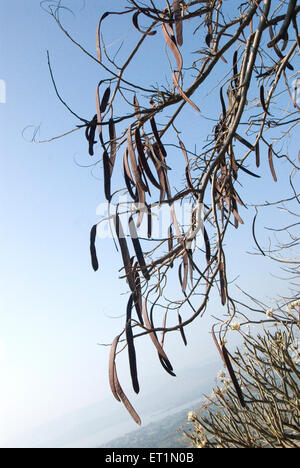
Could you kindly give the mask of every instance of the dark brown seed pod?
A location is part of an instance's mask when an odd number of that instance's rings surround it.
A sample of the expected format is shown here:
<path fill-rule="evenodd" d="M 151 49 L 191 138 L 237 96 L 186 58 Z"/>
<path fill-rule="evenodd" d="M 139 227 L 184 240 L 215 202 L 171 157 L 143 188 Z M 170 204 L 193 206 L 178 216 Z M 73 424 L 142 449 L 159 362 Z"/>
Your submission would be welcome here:
<path fill-rule="evenodd" d="M 227 293 L 226 282 L 225 271 L 223 262 L 220 263 L 219 271 L 220 283 L 220 288 L 221 300 L 223 307 L 226 303 L 227 299 Z"/>
<path fill-rule="evenodd" d="M 96 225 L 92 227 L 90 235 L 90 248 L 91 258 L 92 264 L 94 271 L 98 271 L 99 267 L 95 244 L 97 233 L 97 225 Z"/>
<path fill-rule="evenodd" d="M 147 186 L 142 182 L 140 172 L 139 172 L 135 154 L 132 141 L 132 136 L 131 132 L 132 130 L 131 125 L 130 125 L 127 132 L 127 145 L 128 153 L 130 161 L 134 179 L 135 184 L 136 183 L 137 187 L 144 191 L 148 191 Z"/>
<path fill-rule="evenodd" d="M 273 178 L 274 182 L 277 182 L 277 178 L 274 167 L 273 160 L 273 149 L 272 145 L 273 144 L 269 145 L 268 154 L 268 158 L 270 170 Z"/>
<path fill-rule="evenodd" d="M 211 33 L 208 33 L 205 38 L 206 45 L 207 45 L 209 49 L 211 45 L 212 37 L 213 37 Z"/>
<path fill-rule="evenodd" d="M 166 157 L 167 155 L 166 151 L 161 141 L 159 134 L 154 117 L 153 116 L 150 120 L 150 122 L 153 134 L 159 148 L 163 156 Z"/>
<path fill-rule="evenodd" d="M 265 113 L 269 115 L 271 115 L 266 106 L 264 94 L 264 87 L 265 86 L 261 85 L 260 90 L 260 98 L 261 104 Z"/>
<path fill-rule="evenodd" d="M 133 271 L 129 252 L 126 240 L 120 219 L 120 218 L 117 212 L 115 216 L 114 215 L 114 220 L 115 228 L 119 243 L 121 251 L 124 267 L 128 283 L 131 290 L 133 293 L 135 290 L 135 283 Z"/>
<path fill-rule="evenodd" d="M 248 169 L 236 162 L 237 165 L 239 169 L 240 169 L 244 172 L 253 177 L 257 178 L 261 178 L 262 177 L 254 173 Z"/>
<path fill-rule="evenodd" d="M 177 43 L 181 47 L 183 43 L 182 26 L 181 9 L 180 4 L 178 0 L 173 0 L 173 10 L 175 22 L 176 37 Z"/>
<path fill-rule="evenodd" d="M 174 377 L 176 377 L 176 375 L 168 366 L 162 356 L 158 353 L 158 356 L 161 364 L 164 370 L 170 375 Z"/>
<path fill-rule="evenodd" d="M 203 228 L 203 234 L 205 246 L 206 257 L 207 263 L 209 263 L 211 258 L 211 251 L 209 239 L 207 232 L 204 226 Z"/>
<path fill-rule="evenodd" d="M 273 44 L 273 48 L 278 57 L 282 60 L 285 58 L 284 54 L 282 54 L 282 53 L 276 44 Z M 274 35 L 273 31 L 272 26 L 269 26 L 269 30 L 271 41 L 274 39 Z M 289 70 L 294 71 L 294 67 L 288 62 L 286 62 L 286 66 Z"/>
<path fill-rule="evenodd" d="M 140 243 L 136 229 L 133 218 L 131 215 L 128 222 L 129 226 L 129 230 L 131 238 L 136 255 L 137 259 L 143 275 L 148 282 L 150 280 L 150 276 L 148 271 L 146 265 L 143 252 Z"/>
<path fill-rule="evenodd" d="M 154 331 L 152 331 L 149 334 L 152 341 L 158 352 L 158 353 L 164 361 L 168 369 L 172 371 L 174 369 L 173 368 L 165 352 L 159 342 Z M 146 301 L 144 301 L 143 306 L 143 316 L 146 328 L 149 330 L 152 330 L 153 328 L 148 316 L 147 309 Z"/>
<path fill-rule="evenodd" d="M 105 91 L 102 98 L 100 106 L 100 110 L 102 114 L 103 113 L 105 112 L 109 101 L 111 91 L 109 86 Z"/>
<path fill-rule="evenodd" d="M 255 146 L 256 160 L 256 167 L 259 168 L 260 166 L 260 151 L 259 142 L 257 142 Z"/>
<path fill-rule="evenodd" d="M 252 151 L 256 150 L 255 149 L 253 145 L 244 138 L 238 134 L 236 132 L 235 134 L 235 138 L 239 141 L 249 149 Z"/>
<path fill-rule="evenodd" d="M 235 86 L 235 92 L 237 92 L 239 85 L 238 66 L 237 68 L 238 51 L 235 51 L 233 57 L 233 75 Z"/>
<path fill-rule="evenodd" d="M 186 336 L 184 330 L 184 329 L 182 326 L 179 328 L 181 336 L 185 346 L 187 346 L 187 341 Z M 180 314 L 178 314 L 179 324 L 182 325 L 182 318 Z"/>
<path fill-rule="evenodd" d="M 224 361 L 228 370 L 230 376 L 238 396 L 241 406 L 245 408 L 247 406 L 246 405 L 242 391 L 237 379 L 230 360 L 229 354 L 225 346 L 226 345 L 222 345 L 222 352 L 224 359 Z"/>
<path fill-rule="evenodd" d="M 116 156 L 116 131 L 114 122 L 112 118 L 109 121 L 109 128 L 110 148 L 110 172 L 111 176 L 114 168 L 114 167 Z"/>
<path fill-rule="evenodd" d="M 148 239 L 151 239 L 152 237 L 152 217 L 151 206 L 146 204 L 147 210 L 147 233 Z"/>
<path fill-rule="evenodd" d="M 226 107 L 223 94 L 223 87 L 220 87 L 220 98 L 222 109 L 223 116 L 223 120 L 225 120 L 226 116 Z"/>
<path fill-rule="evenodd" d="M 103 160 L 104 178 L 104 182 L 105 196 L 107 200 L 107 201 L 111 202 L 111 168 L 110 159 L 106 151 L 104 151 L 103 156 Z"/>
<path fill-rule="evenodd" d="M 137 264 L 135 264 L 133 268 L 134 279 L 135 283 L 135 290 L 133 293 L 133 300 L 137 315 L 138 319 L 142 326 L 143 325 L 144 325 L 142 314 L 142 295 L 140 278 L 139 273 L 137 269 Z"/>
<path fill-rule="evenodd" d="M 136 128 L 135 132 L 135 136 L 136 148 L 137 148 L 139 161 L 141 166 L 145 172 L 145 173 L 151 182 L 156 188 L 161 189 L 161 187 L 159 183 L 155 178 L 150 168 L 144 152 L 144 147 L 141 138 L 139 128 Z"/>
<path fill-rule="evenodd" d="M 95 140 L 95 136 L 97 125 L 97 114 L 96 114 L 88 126 L 86 130 L 86 137 L 89 143 L 89 155 L 92 156 L 94 155 L 94 145 L 98 142 L 96 141 Z"/>
<path fill-rule="evenodd" d="M 129 299 L 127 307 L 126 326 L 126 337 L 128 349 L 128 353 L 130 369 L 132 383 L 134 391 L 138 394 L 140 389 L 139 385 L 137 369 L 136 351 L 135 350 L 134 341 L 131 322 L 131 318 L 133 303 L 133 295 L 131 295 Z"/>

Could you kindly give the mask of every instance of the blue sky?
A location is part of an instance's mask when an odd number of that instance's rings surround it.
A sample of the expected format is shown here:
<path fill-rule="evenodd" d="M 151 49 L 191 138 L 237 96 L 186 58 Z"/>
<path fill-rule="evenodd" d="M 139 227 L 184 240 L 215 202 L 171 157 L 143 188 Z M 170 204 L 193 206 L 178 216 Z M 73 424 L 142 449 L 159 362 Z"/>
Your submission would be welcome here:
<path fill-rule="evenodd" d="M 64 414 L 106 398 L 109 394 L 107 371 L 108 348 L 97 346 L 97 342 L 110 343 L 122 327 L 123 318 L 119 318 L 124 312 L 126 286 L 117 278 L 120 260 L 109 239 L 99 243 L 100 272 L 96 274 L 91 270 L 89 254 L 89 231 L 97 219 L 97 206 L 104 200 L 101 167 L 83 168 L 76 163 L 87 165 L 91 163 L 83 133 L 79 132 L 48 144 L 29 143 L 32 128 L 40 125 L 40 138 L 48 138 L 72 129 L 78 122 L 64 108 L 55 95 L 48 70 L 46 51 L 49 50 L 56 80 L 62 95 L 75 111 L 85 118 L 91 118 L 95 114 L 94 89 L 103 72 L 67 40 L 50 17 L 40 7 L 40 1 L 15 0 L 1 4 L 0 79 L 5 80 L 7 91 L 6 103 L 0 105 L 1 168 L 0 172 L 1 260 L 0 305 L 0 421 L 0 446 L 10 437 Z M 243 256 L 243 250 L 254 248 L 247 226 L 231 234 L 231 243 L 237 248 L 232 260 L 232 277 L 239 273 L 245 286 L 271 296 L 275 283 L 258 265 L 256 258 Z M 199 321 L 187 331 L 190 342 L 188 349 L 178 348 L 179 338 L 171 338 L 169 345 L 178 369 L 216 358 L 209 334 L 209 318 Z M 107 8 L 105 0 L 69 1 L 76 16 L 65 13 L 62 17 L 74 35 L 94 54 L 97 20 Z M 155 77 L 154 66 L 163 67 L 163 55 L 145 60 L 157 42 L 145 44 L 145 51 L 137 57 L 138 68 L 131 71 L 129 77 L 136 76 L 148 86 Z M 138 36 L 128 22 L 114 17 L 112 25 L 105 26 L 108 43 L 123 40 L 130 48 Z M 142 359 L 155 379 L 167 382 L 153 356 L 151 344 L 145 341 L 136 348 L 143 352 Z M 207 123 L 198 124 L 196 114 L 187 111 L 183 123 L 185 132 L 194 141 L 198 135 L 207 131 Z M 268 173 L 264 183 L 250 180 L 249 194 L 254 202 L 259 192 L 276 198 L 276 189 Z M 127 359 L 120 360 L 120 374 L 125 388 L 129 388 Z M 213 101 L 201 101 L 210 89 L 205 88 L 197 98 L 207 113 Z M 213 299 L 208 315 L 216 313 L 219 302 Z M 116 0 L 113 7 L 123 6 L 124 2 Z"/>

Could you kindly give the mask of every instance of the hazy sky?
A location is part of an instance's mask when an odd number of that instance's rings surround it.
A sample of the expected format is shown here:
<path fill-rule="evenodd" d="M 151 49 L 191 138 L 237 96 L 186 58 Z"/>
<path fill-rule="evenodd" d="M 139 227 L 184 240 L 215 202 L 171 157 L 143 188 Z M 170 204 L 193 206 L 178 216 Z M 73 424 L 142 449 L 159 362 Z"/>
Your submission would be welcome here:
<path fill-rule="evenodd" d="M 99 347 L 97 343 L 110 343 L 122 328 L 124 318 L 118 318 L 124 313 L 126 285 L 118 277 L 120 259 L 109 239 L 99 242 L 100 270 L 96 275 L 91 268 L 89 254 L 89 234 L 91 226 L 97 221 L 97 207 L 103 200 L 102 166 L 83 168 L 78 165 L 91 165 L 83 132 L 79 132 L 47 144 L 34 144 L 29 142 L 34 127 L 40 126 L 39 139 L 49 138 L 74 128 L 79 122 L 67 112 L 55 95 L 48 70 L 46 51 L 49 50 L 53 69 L 61 94 L 76 112 L 85 118 L 92 118 L 95 113 L 94 93 L 97 82 L 104 77 L 102 70 L 68 41 L 51 18 L 41 9 L 39 0 L 15 0 L 1 4 L 0 79 L 6 83 L 6 103 L 0 104 L 0 136 L 1 158 L 0 182 L 1 250 L 0 317 L 0 446 L 11 436 L 27 431 L 31 427 L 109 396 L 107 373 L 108 347 Z M 254 257 L 242 257 L 241 251 L 253 248 L 248 225 L 231 234 L 230 240 L 236 249 L 232 259 L 232 278 L 240 273 L 243 285 L 270 296 L 277 281 L 259 268 Z M 95 33 L 98 19 L 109 6 L 106 0 L 72 0 L 64 4 L 71 6 L 76 16 L 62 12 L 62 20 L 91 53 L 95 53 Z M 191 343 L 187 349 L 178 346 L 179 337 L 169 339 L 175 367 L 179 369 L 216 357 L 209 333 L 209 319 L 201 319 L 186 331 Z M 135 77 L 148 86 L 155 77 L 154 69 L 164 65 L 163 55 L 147 59 L 159 39 L 154 38 L 137 58 L 138 68 L 130 71 L 131 79 Z M 112 48 L 125 41 L 124 47 L 133 45 L 139 33 L 133 32 L 129 19 L 116 17 L 103 29 Z M 155 357 L 148 339 L 138 346 L 142 377 L 146 370 L 157 379 L 165 379 Z M 191 141 L 201 145 L 202 136 L 211 125 L 203 121 L 192 111 L 185 115 L 190 119 L 183 123 Z M 247 195 L 254 201 L 260 194 L 275 198 L 276 191 L 269 172 L 263 182 L 250 179 Z M 209 97 L 205 100 L 209 88 L 205 88 L 197 102 L 208 115 L 214 116 L 214 103 Z M 120 366 L 120 375 L 125 388 L 130 388 L 127 363 L 125 358 Z M 213 299 L 208 313 L 217 315 L 220 308 L 219 300 Z M 113 4 L 116 9 L 125 2 L 114 0 Z"/>

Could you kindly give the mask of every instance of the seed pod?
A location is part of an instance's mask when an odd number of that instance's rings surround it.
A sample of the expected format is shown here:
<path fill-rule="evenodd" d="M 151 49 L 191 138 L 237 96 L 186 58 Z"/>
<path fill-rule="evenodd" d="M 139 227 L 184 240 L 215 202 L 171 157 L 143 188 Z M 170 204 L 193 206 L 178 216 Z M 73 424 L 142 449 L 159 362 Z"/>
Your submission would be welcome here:
<path fill-rule="evenodd" d="M 268 156 L 269 165 L 270 169 L 274 182 L 277 182 L 277 178 L 274 167 L 273 160 L 273 149 L 272 145 L 273 144 L 269 145 Z"/>
<path fill-rule="evenodd" d="M 137 370 L 136 352 L 135 350 L 134 341 L 131 323 L 131 316 L 133 304 L 133 295 L 131 295 L 129 299 L 127 307 L 126 326 L 126 337 L 128 349 L 128 354 L 132 383 L 134 391 L 138 394 L 140 389 L 139 386 Z"/>
<path fill-rule="evenodd" d="M 107 201 L 111 202 L 111 168 L 110 159 L 106 151 L 104 151 L 103 155 L 103 159 L 104 179 L 104 184 L 105 194 Z"/>
<path fill-rule="evenodd" d="M 154 331 L 151 331 L 149 334 L 152 341 L 157 350 L 159 355 L 163 360 L 165 364 L 169 370 L 173 371 L 173 368 L 165 352 L 159 342 Z M 148 315 L 146 301 L 144 301 L 143 308 L 143 315 L 146 328 L 149 330 L 153 329 L 152 323 L 151 325 Z"/>
<path fill-rule="evenodd" d="M 142 272 L 146 280 L 148 281 L 150 280 L 150 276 L 148 270 L 147 270 L 144 257 L 138 236 L 135 226 L 133 218 L 131 215 L 128 222 L 129 226 L 129 230 L 132 241 L 136 255 L 139 264 Z"/>
<path fill-rule="evenodd" d="M 183 43 L 182 28 L 181 9 L 180 4 L 178 0 L 173 0 L 173 9 L 175 22 L 175 26 L 177 43 L 181 47 Z"/>
<path fill-rule="evenodd" d="M 90 240 L 90 248 L 92 264 L 94 271 L 97 271 L 99 268 L 99 264 L 98 262 L 96 250 L 95 243 L 97 232 L 97 225 L 96 225 L 91 229 Z"/>
<path fill-rule="evenodd" d="M 224 359 L 224 361 L 228 370 L 230 376 L 238 396 L 241 406 L 245 408 L 246 406 L 242 391 L 238 382 L 234 371 L 232 366 L 228 352 L 224 344 L 222 347 L 222 352 Z"/>

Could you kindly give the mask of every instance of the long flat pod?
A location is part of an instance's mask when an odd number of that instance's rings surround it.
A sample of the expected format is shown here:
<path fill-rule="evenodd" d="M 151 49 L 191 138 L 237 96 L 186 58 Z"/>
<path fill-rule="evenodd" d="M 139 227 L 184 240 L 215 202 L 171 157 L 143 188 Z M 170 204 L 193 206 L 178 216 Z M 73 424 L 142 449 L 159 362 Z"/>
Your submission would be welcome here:
<path fill-rule="evenodd" d="M 103 160 L 104 180 L 104 186 L 105 194 L 107 201 L 111 202 L 111 166 L 110 159 L 106 151 L 104 151 L 103 156 Z"/>
<path fill-rule="evenodd" d="M 134 279 L 135 283 L 135 290 L 133 293 L 133 299 L 138 318 L 141 325 L 144 325 L 142 314 L 142 295 L 140 278 L 139 273 L 137 269 L 137 264 L 135 264 L 133 268 Z"/>
<path fill-rule="evenodd" d="M 140 173 L 138 169 L 136 158 L 133 146 L 132 139 L 132 129 L 131 125 L 130 125 L 127 132 L 127 146 L 129 158 L 131 163 L 131 167 L 133 172 L 133 176 L 135 180 L 136 185 L 141 189 L 144 191 L 148 190 L 144 183 L 142 182 Z"/>
<path fill-rule="evenodd" d="M 116 400 L 120 402 L 121 401 L 118 395 L 115 384 L 115 364 L 116 352 L 117 346 L 120 338 L 119 334 L 114 340 L 112 344 L 110 349 L 109 364 L 109 381 L 111 390 Z"/>
<path fill-rule="evenodd" d="M 176 375 L 168 366 L 162 356 L 158 353 L 158 356 L 161 364 L 164 370 L 170 375 L 174 377 L 176 377 Z"/>
<path fill-rule="evenodd" d="M 117 373 L 115 367 L 114 382 L 116 390 L 116 391 L 125 407 L 135 422 L 139 425 L 141 425 L 141 420 L 139 416 L 133 407 L 123 390 L 118 379 Z"/>
<path fill-rule="evenodd" d="M 154 117 L 151 117 L 150 122 L 153 134 L 160 150 L 161 150 L 163 156 L 166 157 L 167 155 L 167 153 L 161 141 L 157 127 Z"/>
<path fill-rule="evenodd" d="M 167 23 L 162 23 L 162 29 L 165 40 L 170 49 L 173 54 L 177 64 L 178 74 L 179 75 L 181 74 L 183 63 L 182 57 L 180 52 L 177 46 L 173 30 L 171 26 Z"/>
<path fill-rule="evenodd" d="M 97 114 L 96 114 L 88 126 L 86 132 L 86 137 L 89 143 L 89 154 L 90 156 L 94 156 L 94 145 L 98 142 L 96 141 L 95 140 L 95 136 L 97 125 Z"/>
<path fill-rule="evenodd" d="M 151 239 L 152 237 L 152 216 L 151 205 L 147 205 L 146 203 L 147 211 L 147 233 L 148 239 Z"/>
<path fill-rule="evenodd" d="M 238 134 L 236 133 L 235 133 L 234 137 L 248 148 L 252 151 L 254 151 L 254 149 L 255 149 L 253 145 L 244 138 Z"/>
<path fill-rule="evenodd" d="M 240 402 L 243 408 L 247 407 L 246 406 L 242 391 L 238 382 L 234 371 L 232 366 L 228 352 L 225 346 L 226 345 L 222 345 L 222 352 L 224 360 L 234 386 L 238 396 Z"/>
<path fill-rule="evenodd" d="M 110 87 L 108 87 L 106 88 L 101 101 L 100 108 L 101 113 L 104 113 L 107 107 L 109 101 L 110 95 L 111 92 Z"/>
<path fill-rule="evenodd" d="M 150 168 L 144 152 L 144 148 L 141 139 L 139 128 L 136 128 L 135 132 L 135 136 L 136 146 L 138 153 L 139 161 L 141 165 L 147 176 L 153 185 L 160 190 L 162 188 L 161 187 L 159 183 L 155 178 Z"/>
<path fill-rule="evenodd" d="M 187 183 L 189 188 L 192 190 L 194 189 L 190 173 L 189 160 L 188 158 L 186 149 L 183 142 L 179 139 L 179 144 L 182 150 L 185 160 L 186 165 L 186 169 L 185 171 Z"/>
<path fill-rule="evenodd" d="M 114 167 L 116 156 L 116 131 L 114 122 L 112 118 L 109 121 L 109 128 L 110 148 L 110 172 L 111 176 L 114 168 Z"/>
<path fill-rule="evenodd" d="M 132 199 L 135 201 L 137 200 L 137 193 L 136 195 L 133 191 L 133 187 L 137 186 L 136 185 L 133 180 L 130 170 L 128 162 L 128 153 L 127 148 L 124 154 L 123 161 L 124 177 L 126 186 L 129 193 Z"/>
<path fill-rule="evenodd" d="M 185 94 L 183 90 L 179 84 L 178 79 L 174 71 L 173 73 L 173 80 L 174 84 L 178 90 L 183 99 L 193 107 L 196 111 L 200 113 L 200 110 L 196 104 Z"/>
<path fill-rule="evenodd" d="M 226 284 L 225 271 L 224 264 L 221 260 L 219 268 L 220 286 L 221 300 L 223 307 L 226 303 L 227 297 Z"/>
<path fill-rule="evenodd" d="M 95 244 L 97 232 L 97 225 L 94 225 L 91 230 L 90 237 L 90 249 L 92 265 L 95 272 L 96 271 L 99 269 L 99 265 L 97 255 Z"/>
<path fill-rule="evenodd" d="M 254 173 L 240 164 L 236 162 L 237 167 L 247 174 L 253 176 L 251 177 L 260 178 L 262 177 Z"/>
<path fill-rule="evenodd" d="M 261 85 L 260 90 L 260 98 L 261 104 L 265 113 L 269 115 L 271 115 L 267 107 L 266 108 L 266 104 L 264 94 L 264 87 L 265 86 Z"/>
<path fill-rule="evenodd" d="M 123 262 L 128 283 L 131 290 L 133 293 L 135 290 L 135 284 L 132 266 L 128 248 L 126 240 L 120 219 L 120 218 L 117 212 L 115 216 L 114 215 L 114 220 L 115 228 L 119 243 L 121 251 Z"/>
<path fill-rule="evenodd" d="M 160 157 L 158 151 L 157 146 L 153 145 L 149 151 L 149 156 L 151 159 L 155 167 L 159 179 L 160 187 L 160 201 L 161 203 L 164 199 L 166 194 L 166 182 L 165 175 L 164 171 L 165 171 L 160 161 Z"/>
<path fill-rule="evenodd" d="M 131 320 L 132 311 L 133 303 L 133 294 L 131 294 L 128 303 L 127 307 L 126 322 L 126 337 L 128 349 L 128 353 L 130 369 L 132 383 L 134 391 L 138 394 L 140 389 L 139 384 L 137 370 L 137 365 L 136 354 L 132 329 Z"/>
<path fill-rule="evenodd" d="M 187 346 L 187 340 L 185 335 L 184 328 L 181 326 L 179 327 L 181 328 L 179 328 L 181 336 L 185 346 Z M 179 325 L 183 325 L 182 324 L 182 318 L 180 314 L 178 314 L 179 324 Z"/>
<path fill-rule="evenodd" d="M 151 339 L 159 354 L 163 359 L 167 365 L 170 370 L 174 370 L 165 352 L 159 342 L 157 338 L 155 333 L 152 331 L 149 334 Z M 153 328 L 151 324 L 148 315 L 147 310 L 146 299 L 143 304 L 143 314 L 145 325 L 148 330 L 152 330 L 152 328 Z"/>
<path fill-rule="evenodd" d="M 205 227 L 203 225 L 203 234 L 205 246 L 205 250 L 207 263 L 209 263 L 211 258 L 211 251 L 209 239 L 207 231 Z"/>
<path fill-rule="evenodd" d="M 173 233 L 172 226 L 171 224 L 168 230 L 168 251 L 171 252 L 173 251 Z M 170 267 L 173 268 L 174 264 L 173 260 L 171 260 Z"/>
<path fill-rule="evenodd" d="M 234 53 L 233 58 L 233 77 L 235 85 L 235 91 L 237 94 L 237 92 L 239 85 L 238 67 L 237 66 L 238 53 L 237 49 Z"/>
<path fill-rule="evenodd" d="M 260 166 L 260 152 L 259 141 L 258 141 L 255 146 L 256 160 L 256 167 L 259 168 Z"/>
<path fill-rule="evenodd" d="M 268 158 L 270 170 L 274 181 L 277 182 L 277 178 L 274 167 L 273 160 L 273 148 L 272 143 L 270 146 L 269 144 L 268 154 Z"/>
<path fill-rule="evenodd" d="M 140 243 L 136 229 L 133 218 L 131 215 L 128 222 L 129 226 L 129 230 L 133 245 L 136 255 L 137 259 L 144 277 L 148 281 L 150 280 L 150 276 L 148 271 L 146 265 L 143 252 Z"/>

